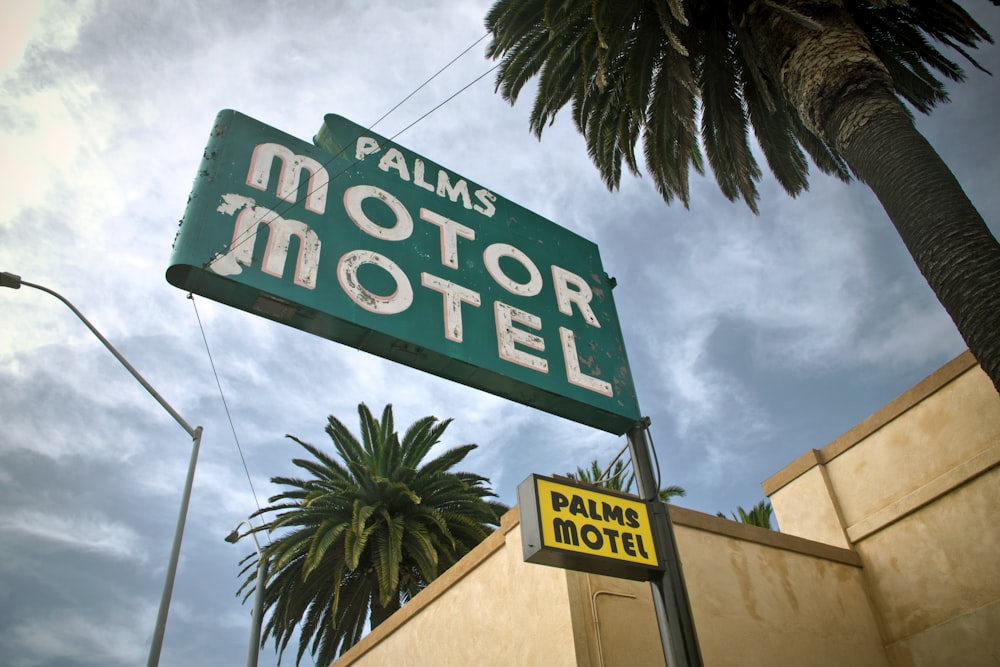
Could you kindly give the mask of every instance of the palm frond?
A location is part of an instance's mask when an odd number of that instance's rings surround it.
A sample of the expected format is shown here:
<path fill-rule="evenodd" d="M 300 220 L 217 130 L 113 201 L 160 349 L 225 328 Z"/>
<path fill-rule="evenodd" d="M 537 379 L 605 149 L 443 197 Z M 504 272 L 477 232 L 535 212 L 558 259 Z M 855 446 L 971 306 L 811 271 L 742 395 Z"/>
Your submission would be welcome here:
<path fill-rule="evenodd" d="M 719 186 L 725 196 L 731 201 L 741 196 L 751 211 L 757 212 L 758 195 L 755 183 L 762 175 L 748 143 L 749 121 L 743 98 L 739 64 L 734 37 L 727 29 L 723 21 L 715 25 L 708 25 L 702 32 L 701 57 L 697 60 L 696 81 L 701 92 L 702 112 L 701 116 L 702 128 L 701 134 L 707 156 Z"/>
<path fill-rule="evenodd" d="M 528 126 L 538 137 L 566 106 L 607 189 L 619 188 L 623 169 L 640 174 L 635 148 L 640 140 L 645 169 L 667 204 L 677 198 L 690 207 L 689 172 L 704 173 L 702 149 L 722 193 L 731 200 L 741 199 L 756 213 L 761 172 L 749 140 L 751 128 L 775 178 L 793 196 L 808 188 L 807 154 L 821 171 L 849 181 L 852 172 L 813 119 L 806 124 L 784 88 L 781 61 L 757 33 L 748 28 L 748 19 L 766 14 L 805 33 L 814 35 L 827 18 L 781 3 L 698 3 L 688 0 L 566 2 L 559 0 L 498 0 L 488 14 L 486 24 L 493 38 L 486 55 L 499 61 L 497 89 L 512 105 L 527 82 L 539 78 Z M 984 41 L 993 41 L 987 31 L 953 0 L 908 0 L 904 2 L 871 2 L 844 0 L 843 24 L 856 23 L 860 43 L 870 44 L 871 67 L 882 65 L 898 96 L 923 113 L 948 99 L 941 77 L 960 82 L 964 70 L 941 49 L 951 49 L 974 66 L 983 69 L 968 53 Z"/>

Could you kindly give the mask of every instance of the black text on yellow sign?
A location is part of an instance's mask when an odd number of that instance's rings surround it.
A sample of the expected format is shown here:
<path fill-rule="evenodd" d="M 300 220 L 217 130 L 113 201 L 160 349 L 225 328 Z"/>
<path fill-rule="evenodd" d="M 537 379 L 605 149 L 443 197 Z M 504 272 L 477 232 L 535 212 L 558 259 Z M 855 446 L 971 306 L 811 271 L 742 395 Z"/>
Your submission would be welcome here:
<path fill-rule="evenodd" d="M 659 566 L 648 509 L 644 502 L 634 497 L 593 487 L 533 475 L 518 488 L 525 557 L 527 561 L 635 579 L 644 579 L 648 571 Z"/>

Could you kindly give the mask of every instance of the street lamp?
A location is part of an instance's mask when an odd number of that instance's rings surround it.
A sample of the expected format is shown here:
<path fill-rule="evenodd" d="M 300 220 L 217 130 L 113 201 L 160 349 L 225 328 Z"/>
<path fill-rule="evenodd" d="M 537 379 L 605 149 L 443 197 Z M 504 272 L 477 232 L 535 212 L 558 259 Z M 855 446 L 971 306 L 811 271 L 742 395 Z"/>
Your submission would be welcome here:
<path fill-rule="evenodd" d="M 262 554 L 253 526 L 249 521 L 243 520 L 225 537 L 225 541 L 235 544 L 240 538 L 250 535 L 254 542 L 257 554 L 257 566 L 255 594 L 251 623 L 251 629 L 247 659 L 246 663 L 247 667 L 257 667 L 260 648 L 260 636 L 262 623 L 264 583 L 266 578 L 267 564 Z M 245 524 L 249 531 L 240 536 L 239 528 Z"/>
<path fill-rule="evenodd" d="M 71 310 L 130 373 L 192 438 L 192 449 L 163 589 L 155 627 L 147 663 L 147 667 L 156 667 L 159 662 L 165 628 L 179 556 L 203 429 L 199 426 L 194 428 L 182 418 L 71 302 L 60 294 L 44 286 L 24 281 L 17 275 L 6 272 L 0 272 L 0 287 L 19 289 L 23 286 L 30 287 L 47 293 L 57 298 Z"/>

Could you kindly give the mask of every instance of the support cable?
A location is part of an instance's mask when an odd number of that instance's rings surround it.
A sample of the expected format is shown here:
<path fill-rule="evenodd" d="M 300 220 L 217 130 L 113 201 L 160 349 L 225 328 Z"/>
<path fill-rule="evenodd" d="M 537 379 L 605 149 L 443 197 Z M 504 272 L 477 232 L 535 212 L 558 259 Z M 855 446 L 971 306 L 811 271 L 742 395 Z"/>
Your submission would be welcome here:
<path fill-rule="evenodd" d="M 414 95 L 482 41 L 490 33 L 486 33 L 449 62 L 364 130 L 369 131 L 396 110 Z M 422 121 L 482 79 L 499 68 L 501 64 L 497 64 L 481 74 L 398 132 L 388 138 L 392 141 Z M 214 262 L 218 261 L 238 247 L 256 237 L 256 225 L 249 229 L 243 233 L 243 237 L 234 239 L 225 253 L 217 253 L 212 259 L 205 263 L 204 268 L 209 268 Z M 262 219 L 259 224 L 268 224 L 274 220 L 285 215 L 299 204 L 299 200 L 289 203 L 280 210 L 273 211 L 275 217 L 271 219 Z M 361 160 L 356 160 L 331 176 L 326 184 L 320 185 L 308 192 L 304 201 L 317 189 L 324 187 L 341 176 Z M 321 165 L 324 169 L 344 153 L 347 147 L 344 147 Z"/>
<path fill-rule="evenodd" d="M 187 297 L 192 303 L 207 354 L 231 430 L 254 500 L 258 510 L 262 509 L 254 487 L 245 457 L 242 450 L 228 403 L 224 393 L 214 360 L 193 294 L 189 293 Z"/>

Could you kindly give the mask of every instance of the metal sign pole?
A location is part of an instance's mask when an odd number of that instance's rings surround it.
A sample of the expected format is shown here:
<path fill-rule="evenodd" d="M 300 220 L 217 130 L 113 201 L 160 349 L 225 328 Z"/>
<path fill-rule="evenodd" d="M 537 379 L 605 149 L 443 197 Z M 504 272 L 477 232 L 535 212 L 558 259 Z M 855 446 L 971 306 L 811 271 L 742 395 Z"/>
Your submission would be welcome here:
<path fill-rule="evenodd" d="M 663 558 L 665 570 L 650 581 L 665 660 L 667 667 L 699 667 L 703 665 L 673 532 L 667 505 L 659 501 L 659 490 L 653 468 L 644 425 L 637 425 L 628 431 L 627 436 L 640 496 L 649 504 L 653 529 Z"/>

